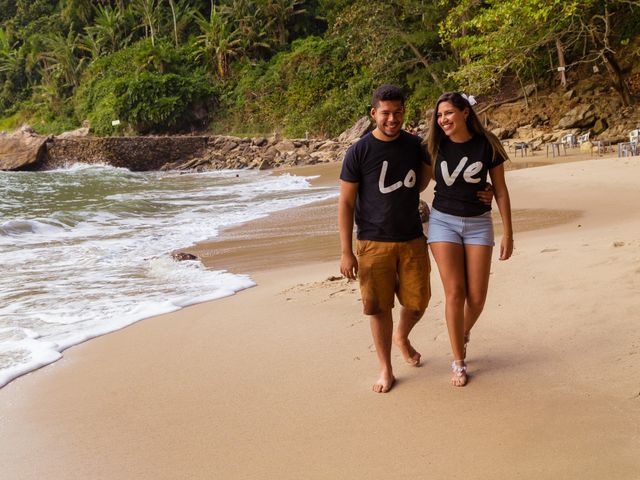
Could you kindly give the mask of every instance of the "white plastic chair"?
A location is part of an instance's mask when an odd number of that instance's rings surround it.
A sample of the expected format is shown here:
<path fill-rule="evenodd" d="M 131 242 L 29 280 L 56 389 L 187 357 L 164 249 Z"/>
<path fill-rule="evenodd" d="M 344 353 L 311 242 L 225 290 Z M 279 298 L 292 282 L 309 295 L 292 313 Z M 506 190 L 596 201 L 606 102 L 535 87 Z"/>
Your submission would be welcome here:
<path fill-rule="evenodd" d="M 563 144 L 565 148 L 573 148 L 577 146 L 578 144 L 575 134 L 566 134 L 560 139 L 560 143 L 562 143 Z"/>
<path fill-rule="evenodd" d="M 586 133 L 579 136 L 577 138 L 578 145 L 582 145 L 584 143 L 589 141 L 590 133 L 588 130 Z"/>

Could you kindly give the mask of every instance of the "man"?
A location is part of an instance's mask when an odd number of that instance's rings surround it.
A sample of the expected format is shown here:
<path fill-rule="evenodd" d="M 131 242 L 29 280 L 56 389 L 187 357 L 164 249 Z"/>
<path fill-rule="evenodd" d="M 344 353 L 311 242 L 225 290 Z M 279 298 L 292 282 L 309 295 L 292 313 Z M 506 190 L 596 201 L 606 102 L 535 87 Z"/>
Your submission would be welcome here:
<path fill-rule="evenodd" d="M 348 149 L 342 167 L 338 218 L 341 244 L 341 273 L 349 279 L 359 278 L 364 313 L 370 317 L 370 325 L 381 370 L 380 376 L 372 387 L 375 392 L 384 393 L 391 389 L 395 380 L 391 363 L 392 341 L 398 346 L 406 362 L 414 366 L 420 365 L 421 355 L 412 347 L 408 335 L 423 315 L 430 298 L 430 266 L 426 243 L 418 210 L 420 192 L 426 188 L 431 177 L 430 162 L 419 138 L 402 130 L 405 98 L 401 90 L 393 85 L 383 85 L 374 91 L 370 114 L 377 127 Z M 396 294 L 401 306 L 399 323 L 394 335 L 392 313 Z M 352 242 L 354 215 L 357 228 L 357 259 L 353 252 Z"/>

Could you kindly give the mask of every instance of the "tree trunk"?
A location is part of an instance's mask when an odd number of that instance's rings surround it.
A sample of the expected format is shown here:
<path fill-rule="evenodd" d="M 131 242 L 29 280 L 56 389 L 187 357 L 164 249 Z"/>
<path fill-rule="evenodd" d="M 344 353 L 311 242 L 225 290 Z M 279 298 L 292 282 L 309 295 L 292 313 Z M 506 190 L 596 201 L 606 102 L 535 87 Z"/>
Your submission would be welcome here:
<path fill-rule="evenodd" d="M 413 53 L 417 60 L 424 65 L 434 82 L 440 90 L 444 91 L 445 89 L 437 74 L 433 72 L 430 65 L 428 61 L 412 43 L 403 34 L 402 38 L 404 42 L 410 49 Z"/>
<path fill-rule="evenodd" d="M 563 89 L 566 89 L 567 85 L 566 74 L 565 70 L 566 66 L 564 54 L 564 48 L 562 43 L 559 37 L 556 40 L 556 46 L 558 58 L 559 65 L 558 70 L 560 78 L 560 82 Z"/>
<path fill-rule="evenodd" d="M 622 70 L 613 53 L 607 50 L 603 54 L 605 62 L 604 62 L 611 79 L 612 85 L 621 97 L 625 106 L 628 106 L 634 103 L 628 87 L 623 75 Z"/>
<path fill-rule="evenodd" d="M 176 18 L 174 2 L 173 0 L 169 0 L 170 8 L 171 8 L 173 21 L 174 33 L 175 46 L 178 47 L 178 46 L 177 23 Z"/>

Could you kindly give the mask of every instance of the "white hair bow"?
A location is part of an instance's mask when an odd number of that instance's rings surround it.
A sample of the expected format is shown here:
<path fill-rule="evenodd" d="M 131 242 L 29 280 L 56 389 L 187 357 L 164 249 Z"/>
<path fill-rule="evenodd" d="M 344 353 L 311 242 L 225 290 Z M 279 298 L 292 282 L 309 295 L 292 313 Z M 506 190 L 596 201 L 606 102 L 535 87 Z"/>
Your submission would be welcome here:
<path fill-rule="evenodd" d="M 465 94 L 466 93 L 462 93 L 461 96 L 465 99 L 467 100 L 471 107 L 472 106 L 473 106 L 478 103 L 477 102 L 474 96 Z"/>

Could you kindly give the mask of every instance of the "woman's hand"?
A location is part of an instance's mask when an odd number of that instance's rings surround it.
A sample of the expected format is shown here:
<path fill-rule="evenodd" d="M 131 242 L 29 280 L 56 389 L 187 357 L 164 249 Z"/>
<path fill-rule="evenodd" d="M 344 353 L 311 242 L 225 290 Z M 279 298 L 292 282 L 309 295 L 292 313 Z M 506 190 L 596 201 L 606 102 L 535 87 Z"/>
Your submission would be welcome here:
<path fill-rule="evenodd" d="M 514 246 L 514 242 L 513 237 L 503 236 L 502 239 L 500 249 L 500 255 L 499 260 L 506 260 L 510 258 L 513 252 Z"/>

